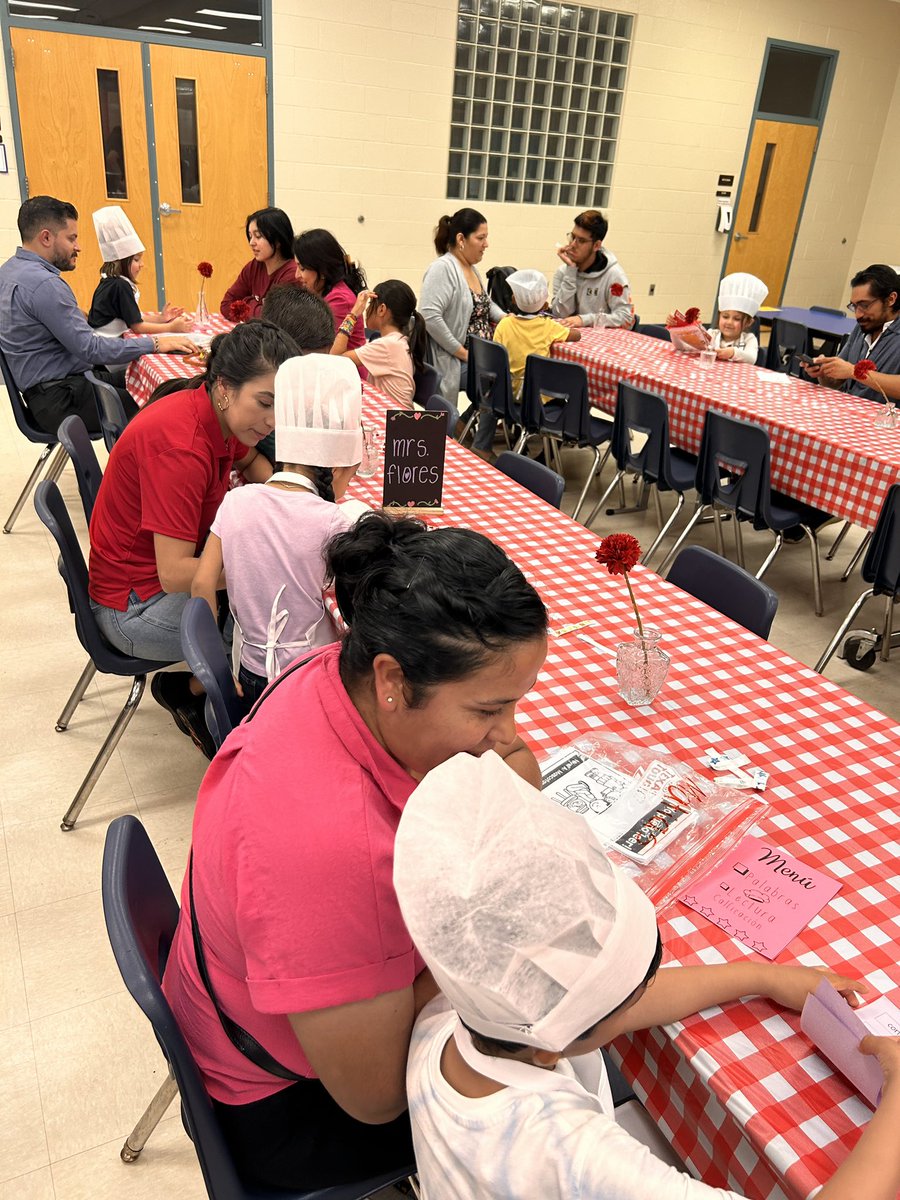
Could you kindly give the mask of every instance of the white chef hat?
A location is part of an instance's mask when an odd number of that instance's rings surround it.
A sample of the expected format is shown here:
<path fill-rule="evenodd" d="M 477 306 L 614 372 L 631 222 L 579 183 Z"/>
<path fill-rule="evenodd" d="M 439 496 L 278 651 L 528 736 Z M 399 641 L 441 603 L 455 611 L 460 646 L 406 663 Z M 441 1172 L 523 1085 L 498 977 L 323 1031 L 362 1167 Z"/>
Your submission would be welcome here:
<path fill-rule="evenodd" d="M 512 291 L 517 306 L 522 313 L 537 313 L 546 305 L 548 297 L 548 285 L 545 277 L 540 271 L 529 269 L 518 270 L 507 276 L 506 281 Z"/>
<path fill-rule="evenodd" d="M 276 457 L 279 462 L 326 467 L 350 466 L 362 460 L 361 383 L 357 368 L 348 357 L 312 354 L 288 359 L 278 368 L 275 378 Z"/>
<path fill-rule="evenodd" d="M 145 248 L 137 235 L 131 222 L 122 208 L 116 204 L 99 209 L 92 214 L 96 234 L 100 247 L 103 262 L 115 262 L 143 252 Z"/>
<path fill-rule="evenodd" d="M 583 817 L 557 806 L 512 771 L 493 751 L 477 757 L 462 753 L 430 771 L 414 791 L 402 814 L 394 848 L 394 886 L 409 933 L 440 987 L 465 1024 L 483 1036 L 559 1052 L 619 1005 L 644 981 L 656 951 L 658 934 L 653 905 L 637 885 L 611 864 Z"/>
<path fill-rule="evenodd" d="M 751 274 L 740 272 L 724 276 L 720 283 L 718 297 L 718 307 L 720 311 L 737 311 L 752 317 L 756 316 L 760 307 L 768 294 L 768 287 L 764 282 Z"/>

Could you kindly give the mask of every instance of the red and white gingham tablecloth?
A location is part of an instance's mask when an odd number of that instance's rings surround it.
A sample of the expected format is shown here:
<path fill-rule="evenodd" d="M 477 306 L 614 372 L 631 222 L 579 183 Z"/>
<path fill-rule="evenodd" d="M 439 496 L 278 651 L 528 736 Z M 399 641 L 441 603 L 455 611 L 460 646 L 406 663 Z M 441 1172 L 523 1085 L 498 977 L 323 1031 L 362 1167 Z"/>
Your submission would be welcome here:
<path fill-rule="evenodd" d="M 540 757 L 589 730 L 611 731 L 634 743 L 661 747 L 695 767 L 707 746 L 736 747 L 771 775 L 766 796 L 772 806 L 760 829 L 787 851 L 841 879 L 842 890 L 781 955 L 779 960 L 842 968 L 883 994 L 900 985 L 896 948 L 900 935 L 900 725 L 640 566 L 634 570 L 634 584 L 645 622 L 659 627 L 672 661 L 668 679 L 652 710 L 627 707 L 615 689 L 614 646 L 631 632 L 633 618 L 622 579 L 611 577 L 592 560 L 598 537 L 449 440 L 442 515 L 428 516 L 429 523 L 468 526 L 492 537 L 515 559 L 547 602 L 552 628 L 591 618 L 590 635 L 605 648 L 600 653 L 574 636 L 554 637 L 536 688 L 519 706 L 519 728 Z M 615 1044 L 640 1096 L 691 1170 L 708 1182 L 759 1200 L 806 1198 L 842 1162 L 871 1114 L 866 1105 L 815 1052 L 799 1028 L 799 1016 L 758 998 L 705 1012 L 672 1026 L 621 1039 Z M 686 907 L 674 903 L 659 915 L 667 962 L 691 965 L 740 960 L 753 952 Z M 381 503 L 381 472 L 372 480 L 355 479 L 351 493 L 373 505 Z M 381 424 L 389 403 L 366 385 L 364 419 Z M 141 359 L 157 374 L 164 358 Z"/>
<path fill-rule="evenodd" d="M 617 384 L 624 380 L 659 393 L 668 404 L 671 438 L 678 447 L 697 454 L 707 409 L 757 422 L 769 430 L 773 486 L 789 496 L 869 529 L 873 528 L 888 487 L 900 478 L 900 429 L 878 429 L 873 422 L 884 409 L 873 402 L 746 364 L 719 361 L 704 370 L 696 357 L 677 352 L 668 342 L 620 329 L 581 329 L 581 341 L 555 343 L 552 356 L 580 363 L 586 368 L 592 401 L 605 411 L 614 412 Z"/>

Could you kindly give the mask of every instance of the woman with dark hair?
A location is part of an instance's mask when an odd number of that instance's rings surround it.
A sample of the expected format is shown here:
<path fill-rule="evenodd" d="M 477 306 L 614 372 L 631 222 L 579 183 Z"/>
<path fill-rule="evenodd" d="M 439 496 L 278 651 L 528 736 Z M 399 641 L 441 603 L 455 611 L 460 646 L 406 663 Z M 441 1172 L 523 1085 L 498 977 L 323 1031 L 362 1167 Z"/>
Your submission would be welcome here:
<path fill-rule="evenodd" d="M 442 376 L 441 392 L 446 399 L 456 405 L 459 391 L 465 388 L 465 367 L 468 357 L 467 343 L 470 335 L 491 339 L 493 326 L 506 315 L 490 298 L 477 268 L 488 246 L 488 230 L 485 216 L 471 208 L 462 208 L 451 216 L 442 216 L 434 233 L 435 250 L 440 257 L 430 265 L 424 275 L 419 306 L 429 334 L 431 359 Z M 478 422 L 473 448 L 482 457 L 490 459 L 497 421 L 483 409 Z"/>
<path fill-rule="evenodd" d="M 296 279 L 299 284 L 325 300 L 333 312 L 336 328 L 340 328 L 353 308 L 358 294 L 366 289 L 366 279 L 362 268 L 351 260 L 334 236 L 329 231 L 320 228 L 305 231 L 296 237 L 293 244 L 293 254 L 296 264 Z M 365 343 L 364 327 L 361 318 L 357 318 L 349 335 L 347 349 L 355 350 Z M 365 368 L 357 364 L 361 379 L 368 377 Z"/>
<path fill-rule="evenodd" d="M 182 661 L 180 622 L 209 529 L 228 486 L 232 467 L 238 467 L 250 481 L 262 482 L 272 474 L 271 464 L 254 448 L 274 427 L 274 374 L 279 365 L 299 352 L 289 337 L 268 322 L 251 321 L 213 339 L 205 373 L 178 390 L 157 398 L 132 420 L 114 446 L 105 469 L 90 524 L 89 592 L 93 609 L 104 637 L 117 649 L 140 658 L 172 663 Z M 204 727 L 201 697 L 190 694 L 188 672 L 155 674 L 150 688 L 155 699 L 170 711 L 182 730 L 195 738 Z"/>
<path fill-rule="evenodd" d="M 374 291 L 364 291 L 357 296 L 355 304 L 337 332 L 330 352 L 349 358 L 358 366 L 365 367 L 374 386 L 384 393 L 396 404 L 408 409 L 412 408 L 416 385 L 415 373 L 422 370 L 427 349 L 427 335 L 424 319 L 416 309 L 416 297 L 409 285 L 399 280 L 387 280 L 377 285 Z M 365 327 L 380 335 L 354 350 L 347 349 L 355 321 L 364 314 Z"/>
<path fill-rule="evenodd" d="M 316 1188 L 354 1181 L 413 1160 L 404 1083 L 409 1038 L 416 1013 L 436 991 L 403 924 L 392 882 L 393 840 L 405 802 L 426 772 L 460 752 L 480 755 L 493 748 L 522 776 L 539 783 L 537 762 L 516 733 L 515 705 L 534 685 L 546 653 L 546 610 L 537 593 L 502 550 L 477 532 L 455 528 L 429 529 L 419 520 L 372 513 L 330 543 L 325 560 L 349 631 L 342 641 L 292 665 L 277 678 L 212 763 L 199 793 L 193 830 L 192 865 L 183 888 L 181 917 L 165 974 L 164 989 L 199 1066 L 238 1169 L 251 1188 Z M 225 1035 L 216 1003 L 271 1056 L 265 1070 L 255 1049 L 246 1055 Z M 208 971 L 209 992 L 197 970 L 195 936 Z"/>
<path fill-rule="evenodd" d="M 237 299 L 249 304 L 249 317 L 260 317 L 263 300 L 270 288 L 294 281 L 295 273 L 292 250 L 293 230 L 290 218 L 283 210 L 268 206 L 249 215 L 245 225 L 245 231 L 253 258 L 242 270 L 222 299 L 221 312 L 226 318 L 231 319 L 231 306 Z"/>

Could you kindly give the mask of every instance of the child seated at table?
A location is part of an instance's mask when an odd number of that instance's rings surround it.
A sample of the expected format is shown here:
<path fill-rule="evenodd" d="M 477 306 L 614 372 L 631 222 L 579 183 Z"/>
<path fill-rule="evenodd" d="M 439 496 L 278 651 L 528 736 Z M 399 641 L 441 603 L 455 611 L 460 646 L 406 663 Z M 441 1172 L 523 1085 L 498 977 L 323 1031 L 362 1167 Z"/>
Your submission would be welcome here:
<path fill-rule="evenodd" d="M 581 336 L 579 329 L 564 326 L 544 312 L 548 302 L 548 286 L 545 276 L 537 270 L 526 269 L 517 271 L 507 276 L 506 281 L 512 291 L 516 312 L 512 312 L 501 320 L 496 327 L 493 340 L 505 346 L 508 352 L 514 397 L 520 396 L 526 361 L 529 354 L 548 355 L 553 343 L 563 341 L 579 341 Z"/>
<path fill-rule="evenodd" d="M 658 969 L 662 951 L 653 905 L 636 884 L 610 862 L 584 819 L 551 803 L 489 751 L 480 757 L 461 753 L 428 773 L 404 807 L 395 841 L 393 879 L 402 914 L 414 943 L 443 994 L 424 1008 L 413 1029 L 406 1084 L 418 1170 L 424 1199 L 490 1197 L 494 1200 L 648 1200 L 736 1200 L 736 1193 L 708 1186 L 662 1161 L 618 1123 L 599 1048 L 621 1034 L 676 1021 L 704 1008 L 755 993 L 797 1010 L 825 976 L 853 1003 L 866 985 L 814 968 L 779 966 L 751 959 L 723 965 Z M 860 1049 L 877 1057 L 885 1072 L 884 1099 L 853 1151 L 819 1194 L 819 1200 L 892 1200 L 900 1183 L 900 1039 L 865 1037 Z"/>
<path fill-rule="evenodd" d="M 717 360 L 756 364 L 759 347 L 757 337 L 750 330 L 760 308 L 768 293 L 768 288 L 761 280 L 750 274 L 741 272 L 724 276 L 720 283 L 718 297 L 718 326 L 710 329 L 711 339 L 710 348 L 716 351 Z"/>
<path fill-rule="evenodd" d="M 228 491 L 215 517 L 194 578 L 191 595 L 204 597 L 216 614 L 216 591 L 223 568 L 235 630 L 235 644 L 239 659 L 238 679 L 249 707 L 287 664 L 305 651 L 335 641 L 337 634 L 322 599 L 325 576 L 324 545 L 336 534 L 349 529 L 354 516 L 338 505 L 362 458 L 361 381 L 352 363 L 319 354 L 289 359 L 276 371 L 274 389 L 276 451 L 278 470 L 262 485 Z"/>
<path fill-rule="evenodd" d="M 374 290 L 364 290 L 358 295 L 352 308 L 337 331 L 330 353 L 345 356 L 368 371 L 369 382 L 389 397 L 399 408 L 412 409 L 415 390 L 414 372 L 421 371 L 424 365 L 427 337 L 424 319 L 416 309 L 417 297 L 409 285 L 399 280 L 391 279 L 378 284 Z M 381 335 L 353 349 L 347 349 L 357 321 L 364 313 L 366 328 Z"/>
<path fill-rule="evenodd" d="M 128 330 L 140 335 L 148 335 L 187 332 L 193 325 L 191 317 L 184 315 L 184 309 L 167 303 L 158 321 L 145 321 L 138 304 L 140 296 L 136 281 L 143 267 L 144 247 L 128 217 L 120 206 L 112 205 L 93 212 L 94 225 L 102 256 L 101 281 L 95 290 L 88 315 L 88 324 L 101 336 L 120 337 Z"/>

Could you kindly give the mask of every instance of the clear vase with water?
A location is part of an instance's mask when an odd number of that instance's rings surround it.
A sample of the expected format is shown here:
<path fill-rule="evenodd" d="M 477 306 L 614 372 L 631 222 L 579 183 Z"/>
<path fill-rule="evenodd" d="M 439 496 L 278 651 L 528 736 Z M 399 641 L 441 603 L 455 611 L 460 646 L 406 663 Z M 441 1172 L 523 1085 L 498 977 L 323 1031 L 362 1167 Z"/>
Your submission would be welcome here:
<path fill-rule="evenodd" d="M 637 629 L 633 630 L 632 641 L 619 643 L 616 648 L 616 664 L 618 691 L 627 704 L 634 706 L 643 706 L 652 703 L 663 687 L 670 664 L 670 657 L 657 646 L 661 636 L 660 630 L 644 626 L 643 633 Z"/>
<path fill-rule="evenodd" d="M 210 322 L 210 314 L 206 303 L 205 290 L 201 288 L 198 299 L 197 307 L 194 320 L 196 325 L 202 325 Z"/>

